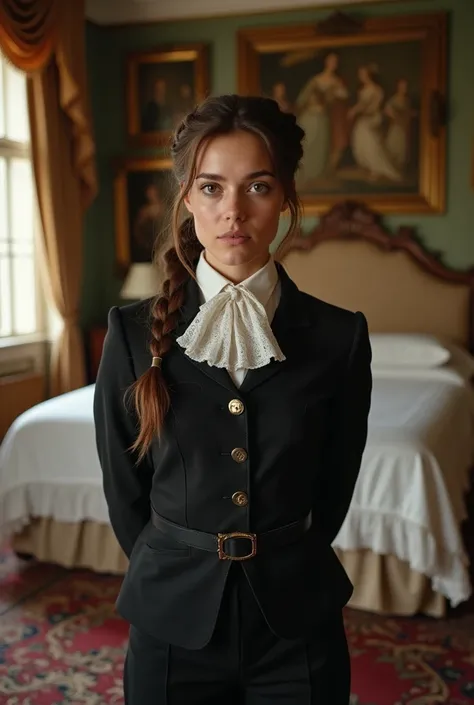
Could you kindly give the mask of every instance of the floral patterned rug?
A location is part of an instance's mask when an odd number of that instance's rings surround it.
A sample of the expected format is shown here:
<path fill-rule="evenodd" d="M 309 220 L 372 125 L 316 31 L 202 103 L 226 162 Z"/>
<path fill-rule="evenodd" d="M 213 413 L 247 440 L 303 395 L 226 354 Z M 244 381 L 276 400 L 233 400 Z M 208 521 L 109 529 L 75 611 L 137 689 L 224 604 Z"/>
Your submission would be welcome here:
<path fill-rule="evenodd" d="M 114 602 L 120 582 L 119 578 L 37 564 L 20 560 L 9 551 L 0 553 L 0 704 L 5 705 L 90 705 L 123 704 L 121 677 L 128 630 L 127 625 L 114 613 Z M 389 619 L 347 609 L 345 614 L 352 659 L 352 705 L 474 705 L 474 614 L 454 616 L 442 621 L 423 618 Z"/>

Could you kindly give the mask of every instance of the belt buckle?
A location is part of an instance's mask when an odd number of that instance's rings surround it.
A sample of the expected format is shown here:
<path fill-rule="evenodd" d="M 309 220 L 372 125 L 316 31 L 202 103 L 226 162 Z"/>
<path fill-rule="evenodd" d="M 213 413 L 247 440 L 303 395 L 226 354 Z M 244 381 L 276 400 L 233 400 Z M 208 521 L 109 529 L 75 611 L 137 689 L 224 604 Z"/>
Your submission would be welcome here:
<path fill-rule="evenodd" d="M 257 552 L 257 534 L 241 532 L 230 532 L 228 533 L 221 533 L 217 534 L 217 545 L 218 555 L 220 560 L 225 560 L 240 561 L 247 560 L 254 557 Z M 251 541 L 251 552 L 243 556 L 235 557 L 226 554 L 224 546 L 224 542 L 231 538 L 244 538 Z"/>

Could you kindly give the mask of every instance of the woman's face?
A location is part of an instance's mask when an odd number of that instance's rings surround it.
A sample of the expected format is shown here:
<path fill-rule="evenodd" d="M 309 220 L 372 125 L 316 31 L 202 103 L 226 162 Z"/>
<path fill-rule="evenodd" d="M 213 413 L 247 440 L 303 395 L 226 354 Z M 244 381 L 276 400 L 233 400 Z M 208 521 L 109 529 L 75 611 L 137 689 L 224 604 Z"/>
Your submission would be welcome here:
<path fill-rule="evenodd" d="M 338 67 L 339 61 L 338 55 L 334 53 L 330 53 L 326 58 L 325 65 L 328 70 L 332 72 L 336 71 Z"/>
<path fill-rule="evenodd" d="M 360 81 L 365 84 L 369 82 L 370 80 L 370 76 L 368 71 L 366 67 L 360 67 L 358 71 L 358 76 Z"/>
<path fill-rule="evenodd" d="M 285 84 L 281 83 L 276 83 L 273 87 L 273 96 L 275 100 L 281 100 L 286 98 L 286 89 Z"/>
<path fill-rule="evenodd" d="M 151 203 L 159 203 L 161 199 L 160 198 L 160 193 L 158 187 L 154 184 L 149 184 L 146 189 L 146 194 L 147 200 Z"/>
<path fill-rule="evenodd" d="M 204 143 L 198 153 L 196 168 L 196 177 L 185 200 L 186 207 L 193 216 L 197 236 L 206 251 L 206 259 L 211 265 L 232 281 L 241 281 L 260 269 L 268 260 L 270 246 L 276 235 L 281 211 L 286 207 L 283 188 L 276 176 L 271 157 L 263 140 L 255 134 L 245 131 L 236 131 L 231 133 L 214 137 Z"/>
<path fill-rule="evenodd" d="M 406 80 L 401 78 L 398 82 L 397 87 L 398 93 L 403 94 L 401 95 L 406 95 L 408 90 L 408 85 Z"/>

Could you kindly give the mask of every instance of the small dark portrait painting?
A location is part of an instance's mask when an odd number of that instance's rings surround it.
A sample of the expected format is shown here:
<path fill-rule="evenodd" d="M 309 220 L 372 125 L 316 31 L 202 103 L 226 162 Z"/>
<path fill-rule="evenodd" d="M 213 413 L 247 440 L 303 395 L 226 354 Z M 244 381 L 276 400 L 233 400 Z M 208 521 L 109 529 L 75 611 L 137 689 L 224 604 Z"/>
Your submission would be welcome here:
<path fill-rule="evenodd" d="M 179 47 L 132 55 L 128 59 L 127 102 L 128 124 L 128 134 L 135 142 L 145 144 L 167 144 L 173 131 L 185 115 L 208 94 L 208 79 L 206 49 L 204 45 L 190 45 L 186 47 Z"/>
<path fill-rule="evenodd" d="M 167 159 L 157 160 L 135 159 L 123 162 L 117 170 L 114 183 L 115 194 L 116 258 L 120 271 L 125 270 L 133 263 L 152 262 L 154 249 L 159 249 L 168 236 L 171 209 L 175 190 L 175 180 L 171 170 L 171 162 Z"/>

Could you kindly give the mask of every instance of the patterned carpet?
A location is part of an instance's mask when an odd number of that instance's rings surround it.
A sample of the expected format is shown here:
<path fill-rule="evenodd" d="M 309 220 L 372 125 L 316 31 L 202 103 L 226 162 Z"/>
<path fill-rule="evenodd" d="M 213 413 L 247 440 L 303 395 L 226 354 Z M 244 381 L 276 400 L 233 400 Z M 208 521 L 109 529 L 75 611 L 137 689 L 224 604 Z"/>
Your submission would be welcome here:
<path fill-rule="evenodd" d="M 122 703 L 121 678 L 128 627 L 114 612 L 114 602 L 120 579 L 108 576 L 100 576 L 84 571 L 74 571 L 22 561 L 9 552 L 0 553 L 0 704 L 5 705 L 101 705 Z M 409 619 L 388 619 L 347 609 L 345 616 L 353 663 L 352 705 L 474 705 L 474 614 L 461 614 L 442 621 L 421 618 Z"/>

